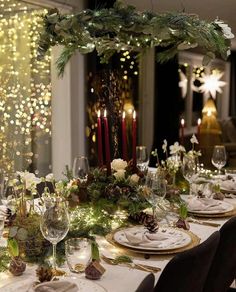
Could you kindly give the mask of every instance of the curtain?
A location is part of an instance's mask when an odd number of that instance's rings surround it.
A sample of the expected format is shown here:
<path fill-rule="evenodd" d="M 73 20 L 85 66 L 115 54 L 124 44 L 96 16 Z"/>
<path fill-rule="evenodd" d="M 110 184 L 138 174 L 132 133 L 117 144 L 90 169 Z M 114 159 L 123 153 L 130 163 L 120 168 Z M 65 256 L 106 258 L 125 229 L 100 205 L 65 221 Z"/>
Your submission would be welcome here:
<path fill-rule="evenodd" d="M 236 51 L 232 51 L 231 53 L 230 60 L 231 64 L 230 81 L 230 103 L 229 112 L 229 116 L 236 116 Z"/>
<path fill-rule="evenodd" d="M 157 149 L 159 159 L 162 159 L 164 157 L 162 149 L 163 141 L 165 138 L 167 141 L 169 146 L 171 145 L 179 139 L 179 125 L 180 105 L 181 95 L 180 90 L 178 84 L 179 80 L 178 69 L 178 62 L 177 58 L 176 58 L 163 64 L 155 63 L 155 89 L 154 120 L 154 130 L 153 145 L 152 150 Z M 150 166 L 155 166 L 156 162 L 156 158 L 150 155 Z"/>

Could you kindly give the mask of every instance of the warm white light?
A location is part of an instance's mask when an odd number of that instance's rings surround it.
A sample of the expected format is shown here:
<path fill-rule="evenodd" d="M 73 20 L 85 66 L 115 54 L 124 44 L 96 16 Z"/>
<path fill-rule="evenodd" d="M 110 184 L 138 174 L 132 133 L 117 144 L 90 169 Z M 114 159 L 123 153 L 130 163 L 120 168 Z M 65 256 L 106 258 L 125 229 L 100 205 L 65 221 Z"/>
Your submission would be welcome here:
<path fill-rule="evenodd" d="M 185 121 L 182 117 L 181 122 L 181 126 L 184 127 L 185 123 Z"/>
<path fill-rule="evenodd" d="M 220 73 L 219 71 L 213 71 L 211 75 L 207 75 L 203 74 L 199 79 L 203 84 L 199 87 L 200 92 L 206 93 L 210 93 L 212 97 L 213 98 L 215 99 L 216 98 L 216 94 L 217 92 L 222 93 L 222 91 L 221 87 L 225 86 L 226 84 L 226 82 L 220 80 L 222 77 L 224 73 Z"/>
<path fill-rule="evenodd" d="M 212 114 L 212 111 L 210 110 L 207 111 L 207 115 L 209 118 Z"/>
<path fill-rule="evenodd" d="M 134 109 L 133 114 L 133 120 L 137 119 L 136 118 L 136 111 Z"/>
<path fill-rule="evenodd" d="M 108 117 L 107 116 L 107 110 L 105 108 L 104 113 L 104 118 Z"/>
<path fill-rule="evenodd" d="M 97 113 L 97 117 L 100 118 L 101 114 L 100 108 Z"/>
<path fill-rule="evenodd" d="M 125 119 L 126 114 L 124 110 L 122 114 L 122 119 Z"/>
<path fill-rule="evenodd" d="M 197 121 L 198 126 L 202 125 L 201 124 L 201 120 L 200 117 Z"/>

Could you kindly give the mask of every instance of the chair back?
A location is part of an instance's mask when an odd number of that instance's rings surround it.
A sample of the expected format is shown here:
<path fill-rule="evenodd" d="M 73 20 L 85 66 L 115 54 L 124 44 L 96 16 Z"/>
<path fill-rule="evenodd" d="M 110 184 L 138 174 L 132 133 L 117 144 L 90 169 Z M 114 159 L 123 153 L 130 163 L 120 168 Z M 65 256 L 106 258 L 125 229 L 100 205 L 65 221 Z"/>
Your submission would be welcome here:
<path fill-rule="evenodd" d="M 203 292 L 226 292 L 235 278 L 236 274 L 236 217 L 234 217 L 229 220 L 221 227 L 220 232 L 220 241 L 206 280 L 206 282 Z"/>
<path fill-rule="evenodd" d="M 138 287 L 135 292 L 152 292 L 154 287 L 155 278 L 153 274 L 151 273 L 147 275 L 143 280 Z"/>
<path fill-rule="evenodd" d="M 202 292 L 204 287 L 205 281 L 208 274 L 211 263 L 216 251 L 219 242 L 220 236 L 219 231 L 216 231 L 205 241 L 199 245 L 189 250 L 183 252 L 177 255 L 173 258 L 169 262 L 164 269 L 154 289 L 154 292 Z"/>

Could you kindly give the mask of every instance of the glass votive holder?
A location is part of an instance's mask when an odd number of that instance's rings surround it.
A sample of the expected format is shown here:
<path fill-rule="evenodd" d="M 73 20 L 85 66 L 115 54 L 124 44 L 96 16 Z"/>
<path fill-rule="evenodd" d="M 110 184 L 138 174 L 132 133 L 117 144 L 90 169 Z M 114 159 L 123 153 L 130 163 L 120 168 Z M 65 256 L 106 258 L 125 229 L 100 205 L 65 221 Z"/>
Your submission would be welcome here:
<path fill-rule="evenodd" d="M 89 239 L 83 238 L 70 238 L 72 239 L 68 239 L 65 243 L 65 251 L 67 263 L 71 272 L 80 273 L 84 272 L 85 269 L 88 263 L 91 258 L 91 242 Z"/>

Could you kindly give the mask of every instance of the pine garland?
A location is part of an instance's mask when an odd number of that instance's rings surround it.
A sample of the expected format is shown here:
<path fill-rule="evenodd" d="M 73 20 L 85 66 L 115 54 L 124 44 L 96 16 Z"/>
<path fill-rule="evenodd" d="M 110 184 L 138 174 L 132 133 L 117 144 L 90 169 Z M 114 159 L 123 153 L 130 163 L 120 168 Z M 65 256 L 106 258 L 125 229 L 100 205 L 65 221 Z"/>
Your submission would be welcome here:
<path fill-rule="evenodd" d="M 184 50 L 198 46 L 202 48 L 206 54 L 203 63 L 207 63 L 216 56 L 220 56 L 226 60 L 229 53 L 231 35 L 229 35 L 230 28 L 221 21 L 217 20 L 209 22 L 199 19 L 198 15 L 188 14 L 181 12 L 172 12 L 161 14 L 147 11 L 143 12 L 136 11 L 135 7 L 129 5 L 127 6 L 121 2 L 117 1 L 112 8 L 96 10 L 84 10 L 74 15 L 62 14 L 56 9 L 50 10 L 47 14 L 43 16 L 44 28 L 39 44 L 39 57 L 44 57 L 47 51 L 52 47 L 56 45 L 61 45 L 65 48 L 57 61 L 59 75 L 63 75 L 65 66 L 72 56 L 78 51 L 83 54 L 86 54 L 96 50 L 101 59 L 102 63 L 107 62 L 114 53 L 124 50 L 141 52 L 148 48 L 160 46 L 164 49 L 157 57 L 157 61 L 164 62 L 176 55 L 179 50 Z"/>

